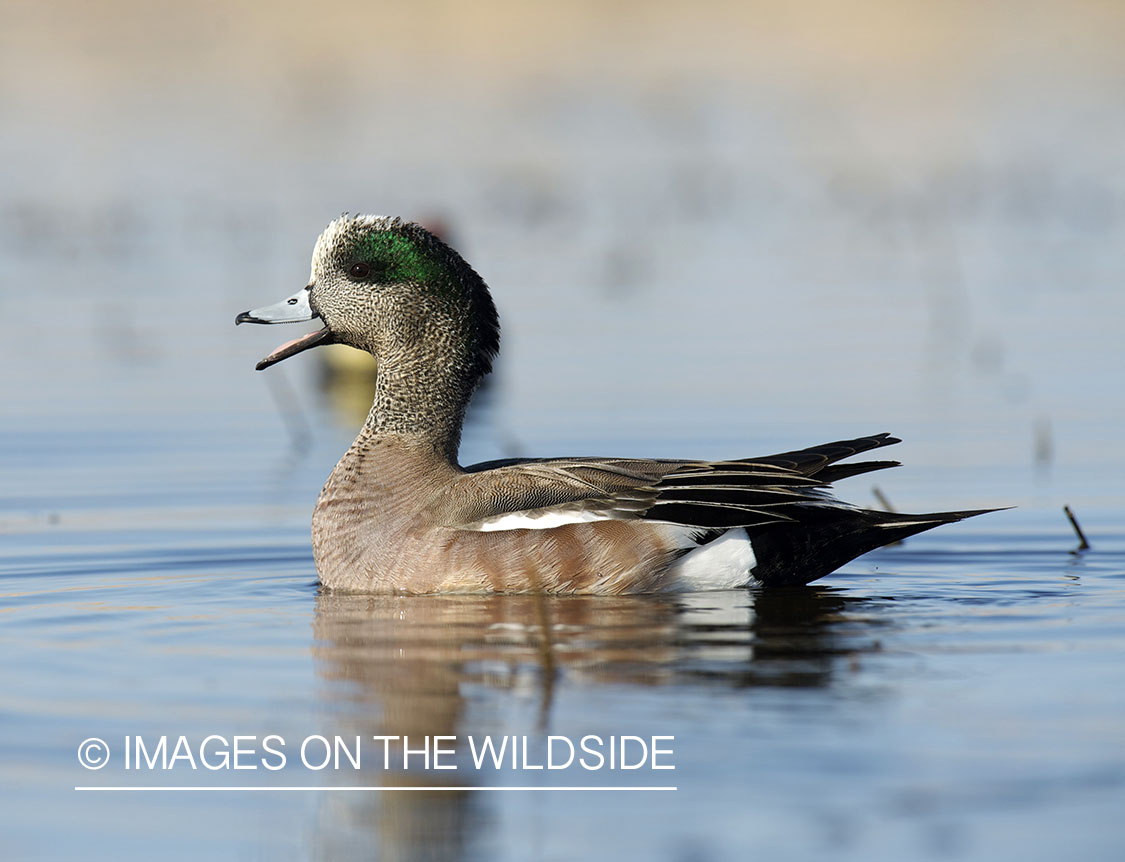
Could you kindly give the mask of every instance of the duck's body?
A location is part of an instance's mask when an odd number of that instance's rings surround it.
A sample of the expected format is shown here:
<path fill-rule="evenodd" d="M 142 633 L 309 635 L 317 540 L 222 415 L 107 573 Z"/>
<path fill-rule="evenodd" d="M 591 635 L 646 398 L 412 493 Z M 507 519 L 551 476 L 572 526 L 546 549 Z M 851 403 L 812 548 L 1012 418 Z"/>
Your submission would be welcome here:
<path fill-rule="evenodd" d="M 467 500 L 487 501 L 489 495 L 481 480 L 490 478 L 488 473 L 468 473 L 434 456 L 433 451 L 404 442 L 394 447 L 393 458 L 381 457 L 384 444 L 362 433 L 330 475 L 314 510 L 312 531 L 314 555 L 322 584 L 351 591 L 426 593 L 459 592 L 523 592 L 539 590 L 562 593 L 617 593 L 660 589 L 662 577 L 675 552 L 664 524 L 635 524 L 612 520 L 570 523 L 532 532 L 526 529 L 481 529 L 479 523 L 463 525 Z"/>
<path fill-rule="evenodd" d="M 484 282 L 457 254 L 420 227 L 393 219 L 362 216 L 334 221 L 316 244 L 311 285 L 281 304 L 240 314 L 237 322 L 273 323 L 322 317 L 326 327 L 285 345 L 258 364 L 260 369 L 317 344 L 339 341 L 369 351 L 379 360 L 375 401 L 359 435 L 329 476 L 313 513 L 312 538 L 317 571 L 324 586 L 351 591 L 424 593 L 479 592 L 626 593 L 810 582 L 872 548 L 979 512 L 903 516 L 857 509 L 832 497 L 824 488 L 839 478 L 896 465 L 888 460 L 836 465 L 841 458 L 899 441 L 884 434 L 762 458 L 723 462 L 591 458 L 494 462 L 462 469 L 456 459 L 464 408 L 498 348 L 496 313 Z"/>

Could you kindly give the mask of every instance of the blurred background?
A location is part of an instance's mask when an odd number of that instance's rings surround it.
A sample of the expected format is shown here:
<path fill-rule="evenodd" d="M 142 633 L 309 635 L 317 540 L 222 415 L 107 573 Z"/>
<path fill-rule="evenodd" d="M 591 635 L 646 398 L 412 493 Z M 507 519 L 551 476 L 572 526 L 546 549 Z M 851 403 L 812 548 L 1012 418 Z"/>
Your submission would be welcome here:
<path fill-rule="evenodd" d="M 900 689 L 917 675 L 913 720 L 865 724 L 869 756 L 890 750 L 887 770 L 866 783 L 834 771 L 838 703 L 830 698 L 799 715 L 822 714 L 824 757 L 787 761 L 782 747 L 751 748 L 742 721 L 748 674 L 731 671 L 730 716 L 718 719 L 710 688 L 686 721 L 706 738 L 691 755 L 712 796 L 679 796 L 710 837 L 670 840 L 673 818 L 647 826 L 654 853 L 682 860 L 759 852 L 776 859 L 797 833 L 864 859 L 974 852 L 990 860 L 1022 835 L 1024 858 L 1072 847 L 1050 820 L 1075 817 L 1094 857 L 1121 838 L 1100 814 L 1119 806 L 1122 620 L 1119 579 L 1081 631 L 1093 653 L 1086 673 L 1061 665 L 1045 686 L 1038 661 L 1069 649 L 1023 603 L 1058 590 L 1050 626 L 1078 617 L 1065 592 L 1097 565 L 1068 561 L 1074 541 L 1060 511 L 1069 502 L 1102 549 L 1119 540 L 1125 499 L 1125 4 L 1116 1 L 416 2 L 261 3 L 0 0 L 0 560 L 10 658 L 7 764 L 14 759 L 23 780 L 10 799 L 26 852 L 47 833 L 52 811 L 144 856 L 169 835 L 210 853 L 293 854 L 277 824 L 327 822 L 356 815 L 300 801 L 283 809 L 246 800 L 188 809 L 215 826 L 209 839 L 185 827 L 178 800 L 147 801 L 148 845 L 121 817 L 122 800 L 58 800 L 76 777 L 73 744 L 129 715 L 161 733 L 186 715 L 210 733 L 217 717 L 348 715 L 365 677 L 310 657 L 310 614 L 330 633 L 356 610 L 316 597 L 306 530 L 317 491 L 366 412 L 368 382 L 335 385 L 319 350 L 256 374 L 252 365 L 300 327 L 233 327 L 234 315 L 279 300 L 307 283 L 309 255 L 321 229 L 343 211 L 398 215 L 437 226 L 491 285 L 503 323 L 501 360 L 476 402 L 464 438 L 463 463 L 508 455 L 743 457 L 888 430 L 906 466 L 878 481 L 900 511 L 1016 505 L 1015 509 L 916 540 L 939 554 L 893 558 L 937 578 L 869 587 L 919 601 L 882 610 L 853 578 L 840 593 L 808 591 L 815 612 L 787 607 L 774 618 L 818 631 L 816 686 L 839 686 L 839 637 L 901 648 L 943 668 L 934 678 L 891 660 L 855 703 L 908 696 Z M 971 654 L 1001 640 L 1032 664 L 980 704 L 981 733 L 959 737 L 966 691 L 942 689 L 941 678 L 996 683 L 992 665 L 942 666 L 942 655 Z M 995 797 L 1017 801 L 976 821 L 979 799 L 926 806 L 997 772 L 994 741 L 1030 713 L 1044 717 L 1013 756 L 1012 782 Z M 618 677 L 616 708 L 578 689 L 570 705 L 574 728 L 598 709 L 612 717 L 670 714 Z M 854 826 L 864 811 L 885 810 L 879 783 L 935 777 L 937 790 L 904 793 L 899 828 Z M 973 627 L 964 567 L 979 566 L 994 578 L 978 597 L 990 622 Z M 796 813 L 817 787 L 832 786 L 856 811 Z M 480 681 L 475 709 L 511 717 L 519 733 L 523 713 Z M 723 753 L 752 751 L 770 780 L 755 786 Z M 619 824 L 553 834 L 568 847 L 588 836 L 609 848 Z M 1076 814 L 1074 768 L 1089 766 L 1095 803 Z M 524 824 L 528 800 L 486 809 L 498 822 Z M 1033 756 L 1070 740 L 1048 775 Z M 759 832 L 732 833 L 749 798 Z M 988 546 L 959 569 L 940 555 Z M 874 504 L 863 479 L 845 489 L 855 503 Z M 256 822 L 265 838 L 221 846 Z M 791 700 L 764 724 L 790 728 Z M 1080 713 L 1052 713 L 1048 688 Z M 724 629 L 737 642 L 756 643 L 746 626 Z M 505 858 L 493 837 L 480 858 Z"/>
<path fill-rule="evenodd" d="M 257 419 L 279 420 L 266 383 L 251 364 L 293 330 L 230 328 L 234 314 L 304 285 L 312 244 L 325 223 L 344 210 L 437 221 L 493 288 L 504 324 L 495 428 L 469 441 L 468 460 L 494 445 L 548 455 L 565 445 L 650 453 L 692 443 L 696 454 L 733 456 L 887 429 L 906 437 L 909 462 L 1030 466 L 1037 460 L 1100 471 L 1116 455 L 1122 424 L 1125 193 L 1124 8 L 1115 2 L 606 3 L 335 3 L 328 5 L 233 3 L 6 3 L 0 32 L 3 192 L 0 202 L 0 263 L 9 328 L 2 347 L 13 373 L 2 381 L 6 429 L 57 430 L 59 416 L 89 427 L 252 423 L 263 447 L 279 445 Z M 300 402 L 311 397 L 303 377 L 316 363 L 307 356 L 275 372 L 294 379 Z M 1011 501 L 1012 491 L 999 490 L 977 504 Z"/>

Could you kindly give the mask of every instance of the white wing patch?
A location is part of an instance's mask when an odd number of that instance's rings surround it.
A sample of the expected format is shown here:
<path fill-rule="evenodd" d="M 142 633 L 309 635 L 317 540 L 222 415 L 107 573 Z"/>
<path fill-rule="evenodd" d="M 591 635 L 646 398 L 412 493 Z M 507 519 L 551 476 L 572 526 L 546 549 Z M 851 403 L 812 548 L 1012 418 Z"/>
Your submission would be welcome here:
<path fill-rule="evenodd" d="M 475 529 L 479 531 L 498 531 L 522 529 L 543 530 L 570 524 L 586 523 L 613 519 L 611 515 L 596 512 L 582 511 L 548 510 L 537 512 L 533 510 L 529 511 L 508 513 L 481 522 Z"/>
<path fill-rule="evenodd" d="M 682 588 L 690 590 L 719 590 L 746 586 L 752 579 L 750 572 L 757 562 L 748 533 L 743 527 L 729 530 L 720 537 L 688 553 L 673 566 L 670 573 L 677 578 Z"/>

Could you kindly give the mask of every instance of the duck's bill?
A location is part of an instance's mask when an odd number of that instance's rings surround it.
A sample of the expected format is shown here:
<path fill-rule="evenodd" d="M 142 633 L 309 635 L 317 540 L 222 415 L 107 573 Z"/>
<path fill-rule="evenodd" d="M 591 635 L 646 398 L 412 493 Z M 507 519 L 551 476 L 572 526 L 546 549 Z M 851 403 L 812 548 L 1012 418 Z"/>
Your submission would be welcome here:
<path fill-rule="evenodd" d="M 236 325 L 243 323 L 271 324 L 308 321 L 319 317 L 311 308 L 309 301 L 310 288 L 306 287 L 293 296 L 278 303 L 241 313 L 236 318 Z M 284 343 L 256 364 L 255 368 L 260 371 L 293 355 L 318 345 L 332 343 L 332 335 L 326 327 Z"/>

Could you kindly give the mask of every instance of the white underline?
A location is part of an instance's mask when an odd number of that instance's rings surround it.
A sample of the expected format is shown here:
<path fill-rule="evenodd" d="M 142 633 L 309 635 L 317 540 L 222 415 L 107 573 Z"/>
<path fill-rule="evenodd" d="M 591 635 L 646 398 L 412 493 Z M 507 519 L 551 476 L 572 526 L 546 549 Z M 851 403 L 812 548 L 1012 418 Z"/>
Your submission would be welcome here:
<path fill-rule="evenodd" d="M 443 786 L 237 786 L 126 786 L 75 786 L 74 791 L 158 791 L 162 792 L 201 791 L 253 791 L 276 792 L 311 791 L 413 791 L 423 792 L 444 791 L 563 791 L 604 792 L 608 791 L 625 792 L 678 791 L 677 786 L 461 786 L 457 785 Z"/>

